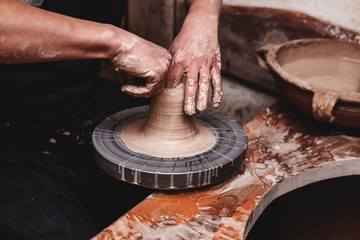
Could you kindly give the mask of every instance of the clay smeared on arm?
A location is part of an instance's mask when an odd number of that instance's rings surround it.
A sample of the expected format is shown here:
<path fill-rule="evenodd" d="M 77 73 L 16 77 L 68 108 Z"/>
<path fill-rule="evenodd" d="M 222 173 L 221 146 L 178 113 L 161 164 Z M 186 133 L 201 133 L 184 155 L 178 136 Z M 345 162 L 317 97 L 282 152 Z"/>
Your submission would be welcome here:
<path fill-rule="evenodd" d="M 130 77 L 132 82 L 144 82 L 144 85 L 130 84 L 123 86 L 123 91 L 133 96 L 140 97 L 148 97 L 159 92 L 163 86 L 164 76 L 170 64 L 171 56 L 166 49 L 145 40 L 131 33 L 112 25 L 79 19 L 48 11 L 22 3 L 16 0 L 2 0 L 0 6 L 0 63 L 12 64 L 87 59 L 102 59 L 109 63 L 114 72 L 120 71 Z"/>

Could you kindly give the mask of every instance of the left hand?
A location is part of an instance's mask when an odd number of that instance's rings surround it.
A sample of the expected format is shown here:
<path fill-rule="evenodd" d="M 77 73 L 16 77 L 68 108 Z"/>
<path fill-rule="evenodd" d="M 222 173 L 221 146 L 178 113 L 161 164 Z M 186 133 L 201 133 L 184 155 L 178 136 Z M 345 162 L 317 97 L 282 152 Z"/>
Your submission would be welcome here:
<path fill-rule="evenodd" d="M 212 104 L 214 108 L 218 107 L 222 98 L 222 87 L 220 71 L 221 67 L 220 50 L 218 40 L 218 18 L 200 13 L 190 12 L 187 17 L 180 32 L 170 48 L 170 52 L 173 56 L 172 62 L 170 67 L 173 75 L 173 80 L 174 86 L 179 85 L 183 75 L 186 75 L 185 90 L 185 95 L 184 110 L 187 115 L 192 115 L 196 114 L 195 105 L 196 102 L 196 109 L 201 112 L 207 108 L 208 102 L 208 94 L 211 83 L 212 89 Z"/>
<path fill-rule="evenodd" d="M 115 70 L 126 74 L 128 80 L 127 84 L 123 85 L 121 89 L 124 92 L 134 97 L 149 97 L 160 92 L 163 88 L 166 74 L 170 65 L 171 56 L 166 49 L 126 31 L 122 31 L 121 37 L 122 37 L 121 45 L 115 53 L 111 55 L 110 62 Z"/>

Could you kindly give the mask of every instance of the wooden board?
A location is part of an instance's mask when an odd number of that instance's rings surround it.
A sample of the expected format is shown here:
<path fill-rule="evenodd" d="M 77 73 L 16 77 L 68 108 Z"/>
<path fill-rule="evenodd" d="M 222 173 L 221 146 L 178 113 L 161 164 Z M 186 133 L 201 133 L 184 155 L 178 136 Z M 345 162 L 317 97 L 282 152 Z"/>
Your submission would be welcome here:
<path fill-rule="evenodd" d="M 210 187 L 191 191 L 159 192 L 153 194 L 93 238 L 94 240 L 111 239 L 244 239 L 257 219 L 269 203 L 279 196 L 302 186 L 322 180 L 343 176 L 360 175 L 360 130 L 338 128 L 320 123 L 298 111 L 284 101 L 280 101 L 259 115 L 245 126 L 249 139 L 249 147 L 245 167 L 235 176 L 223 183 Z"/>
<path fill-rule="evenodd" d="M 169 48 L 174 38 L 175 10 L 174 12 L 176 2 L 173 0 L 153 0 L 149 1 L 137 0 L 128 1 L 128 10 L 126 20 L 127 23 L 126 26 L 129 31 L 134 33 L 167 49 Z"/>

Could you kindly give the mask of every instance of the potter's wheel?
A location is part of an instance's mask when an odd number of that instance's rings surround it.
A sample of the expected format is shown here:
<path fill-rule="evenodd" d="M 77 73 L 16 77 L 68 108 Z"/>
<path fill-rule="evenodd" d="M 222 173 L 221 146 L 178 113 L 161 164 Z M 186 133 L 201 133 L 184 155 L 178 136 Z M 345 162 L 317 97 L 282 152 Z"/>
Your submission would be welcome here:
<path fill-rule="evenodd" d="M 200 187 L 216 183 L 225 179 L 237 172 L 244 162 L 248 140 L 244 129 L 234 120 L 215 111 L 209 110 L 194 117 L 194 121 L 200 121 L 203 125 L 207 126 L 214 135 L 216 139 L 215 145 L 210 149 L 203 153 L 188 157 L 166 158 L 156 157 L 134 152 L 127 148 L 121 136 L 122 130 L 130 124 L 148 116 L 149 106 L 142 106 L 122 111 L 110 116 L 100 123 L 94 131 L 93 138 L 93 142 L 95 149 L 96 160 L 101 168 L 109 174 L 118 179 L 134 184 L 157 189 L 182 189 Z"/>

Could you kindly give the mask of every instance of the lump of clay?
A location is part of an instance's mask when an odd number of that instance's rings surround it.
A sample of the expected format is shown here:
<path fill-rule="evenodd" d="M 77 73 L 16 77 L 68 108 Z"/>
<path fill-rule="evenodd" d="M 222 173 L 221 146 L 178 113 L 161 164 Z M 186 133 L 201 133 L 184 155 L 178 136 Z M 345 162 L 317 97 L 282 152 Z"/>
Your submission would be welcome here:
<path fill-rule="evenodd" d="M 213 147 L 216 141 L 214 134 L 207 128 L 205 124 L 186 115 L 183 110 L 184 94 L 184 85 L 181 84 L 175 88 L 167 88 L 161 93 L 153 97 L 150 106 L 149 118 L 141 120 L 129 125 L 123 130 L 121 135 L 123 140 L 129 149 L 138 153 L 143 153 L 151 156 L 169 158 L 193 156 L 207 151 Z"/>

